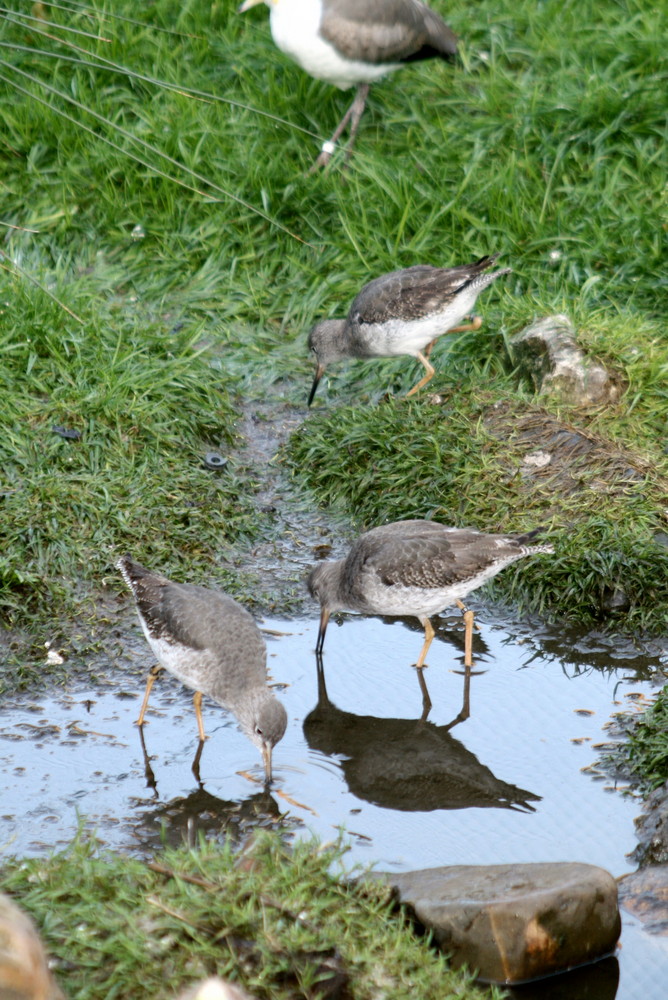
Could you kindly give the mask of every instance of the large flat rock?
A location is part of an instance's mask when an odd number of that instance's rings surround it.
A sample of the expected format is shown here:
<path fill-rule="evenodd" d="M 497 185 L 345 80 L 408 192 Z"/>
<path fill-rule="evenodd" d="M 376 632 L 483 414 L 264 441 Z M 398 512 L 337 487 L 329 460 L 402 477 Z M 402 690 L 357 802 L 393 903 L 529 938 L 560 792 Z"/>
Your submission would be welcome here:
<path fill-rule="evenodd" d="M 454 967 L 465 965 L 476 971 L 482 981 L 508 984 L 523 982 L 564 971 L 596 960 L 613 952 L 620 934 L 621 924 L 617 902 L 617 885 L 611 874 L 599 867 L 578 863 L 535 863 L 512 865 L 438 867 L 405 873 L 375 873 L 393 887 L 399 898 L 432 933 L 439 946 L 450 955 Z"/>

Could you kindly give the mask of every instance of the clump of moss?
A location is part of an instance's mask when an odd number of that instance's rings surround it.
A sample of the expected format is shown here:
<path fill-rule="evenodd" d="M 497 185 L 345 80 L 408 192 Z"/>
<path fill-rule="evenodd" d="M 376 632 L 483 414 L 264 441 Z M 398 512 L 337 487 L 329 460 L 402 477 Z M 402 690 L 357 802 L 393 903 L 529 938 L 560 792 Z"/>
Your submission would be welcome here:
<path fill-rule="evenodd" d="M 3 433 L 0 443 L 0 464 L 3 482 L 0 527 L 0 603 L 9 619 L 23 621 L 27 613 L 46 607 L 50 616 L 72 611 L 76 599 L 111 570 L 118 555 L 127 549 L 165 570 L 186 561 L 190 572 L 211 572 L 221 546 L 253 531 L 251 480 L 243 484 L 233 472 L 206 469 L 202 458 L 208 449 L 228 450 L 234 439 L 235 411 L 223 382 L 195 346 L 199 330 L 153 318 L 105 301 L 70 295 L 86 322 L 79 324 L 46 296 L 18 290 L 12 308 L 0 311 L 0 394 L 3 400 Z"/>
<path fill-rule="evenodd" d="M 466 972 L 449 970 L 445 959 L 416 938 L 408 923 L 394 913 L 388 891 L 373 884 L 355 884 L 341 878 L 342 845 L 321 847 L 314 843 L 297 843 L 289 850 L 277 833 L 258 836 L 241 855 L 202 841 L 197 849 L 166 850 L 158 862 L 147 863 L 121 856 L 99 855 L 90 843 L 78 842 L 67 852 L 51 858 L 7 863 L 2 873 L 3 886 L 29 911 L 42 931 L 48 951 L 56 958 L 56 975 L 70 1000 L 94 1000 L 102 995 L 139 999 L 165 996 L 166 983 L 174 993 L 198 979 L 215 974 L 241 982 L 254 996 L 289 1000 L 334 997 L 367 1000 L 377 997 L 456 997 L 471 1000 L 481 995 Z"/>
<path fill-rule="evenodd" d="M 644 795 L 668 781 L 668 686 L 662 689 L 648 708 L 637 717 L 622 717 L 626 739 L 617 745 L 613 753 L 603 760 L 612 764 L 639 785 Z"/>

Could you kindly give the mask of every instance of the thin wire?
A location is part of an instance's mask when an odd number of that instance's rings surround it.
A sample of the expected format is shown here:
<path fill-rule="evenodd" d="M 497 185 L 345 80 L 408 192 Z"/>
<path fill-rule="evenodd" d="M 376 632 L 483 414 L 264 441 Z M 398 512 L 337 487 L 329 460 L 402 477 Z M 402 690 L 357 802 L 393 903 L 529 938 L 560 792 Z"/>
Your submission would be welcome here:
<path fill-rule="evenodd" d="M 56 303 L 79 323 L 84 326 L 84 321 L 44 286 L 37 279 L 9 257 L 5 252 L 0 249 L 0 257 L 10 262 L 10 266 L 5 265 L 0 262 L 0 268 L 14 274 L 18 273 L 28 280 L 37 287 Z"/>
<path fill-rule="evenodd" d="M 112 39 L 64 25 L 38 18 L 31 14 L 23 14 L 0 6 L 0 13 L 5 15 L 5 19 L 8 23 L 12 23 L 23 28 L 25 27 L 24 21 L 35 22 L 36 20 L 40 23 L 65 31 L 78 35 L 89 38 L 95 41 L 111 42 Z M 46 32 L 41 31 L 32 23 L 33 30 L 37 33 L 42 34 L 55 40 L 60 40 Z M 14 16 L 23 20 L 14 20 Z"/>
<path fill-rule="evenodd" d="M 105 20 L 112 19 L 125 22 L 130 24 L 179 37 L 206 41 L 205 37 L 189 33 L 182 32 L 137 20 L 111 12 L 103 12 L 90 5 L 75 2 L 75 0 L 69 0 L 71 7 L 48 0 L 40 0 L 43 6 L 51 7 L 71 13 L 83 13 Z"/>
<path fill-rule="evenodd" d="M 16 43 L 0 41 L 0 47 L 42 55 L 84 66 L 100 69 L 111 69 L 133 79 L 152 84 L 183 95 L 198 97 L 213 103 L 218 102 L 265 117 L 272 121 L 302 133 L 321 142 L 321 136 L 301 126 L 273 114 L 238 101 L 208 92 L 171 83 L 130 70 L 118 63 L 99 55 L 95 57 L 99 62 L 84 60 L 50 51 Z M 55 39 L 63 44 L 88 56 L 87 50 L 67 40 Z M 49 34 L 36 29 L 36 33 L 52 38 Z"/>
<path fill-rule="evenodd" d="M 193 170 L 149 143 L 133 135 L 129 132 L 70 96 L 19 68 L 0 61 L 0 65 L 18 74 L 85 112 L 100 122 L 110 127 L 129 140 L 157 155 L 186 173 L 265 220 L 298 241 L 315 249 L 315 247 L 270 216 L 248 202 Z M 171 175 L 139 156 L 125 149 L 106 136 L 102 135 L 61 109 L 57 109 L 44 98 L 0 74 L 0 79 L 32 99 L 36 100 L 55 113 L 88 132 L 118 151 L 170 181 L 213 202 L 220 201 L 211 195 Z"/>

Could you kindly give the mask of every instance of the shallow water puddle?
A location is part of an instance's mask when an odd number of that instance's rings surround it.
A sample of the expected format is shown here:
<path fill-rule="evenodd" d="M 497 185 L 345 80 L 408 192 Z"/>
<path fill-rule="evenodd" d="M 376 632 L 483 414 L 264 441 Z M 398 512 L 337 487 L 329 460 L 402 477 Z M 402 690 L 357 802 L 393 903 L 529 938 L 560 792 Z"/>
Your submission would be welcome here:
<path fill-rule="evenodd" d="M 598 636 L 565 635 L 563 630 L 516 624 L 484 609 L 474 644 L 474 673 L 470 680 L 470 717 L 457 723 L 464 699 L 459 619 L 448 619 L 432 646 L 424 674 L 432 705 L 425 722 L 418 673 L 411 667 L 421 647 L 422 633 L 403 622 L 347 617 L 340 628 L 330 623 L 320 675 L 313 655 L 318 621 L 265 620 L 264 626 L 283 634 L 268 638 L 270 671 L 289 713 L 289 729 L 274 753 L 274 786 L 264 791 L 260 756 L 229 716 L 205 700 L 206 741 L 199 763 L 200 783 L 192 771 L 198 739 L 190 695 L 164 674 L 154 686 L 143 742 L 135 725 L 144 678 L 118 671 L 90 686 L 6 702 L 0 727 L 0 760 L 3 772 L 0 817 L 0 856 L 34 854 L 67 844 L 82 817 L 110 847 L 149 851 L 167 841 L 272 823 L 285 812 L 327 840 L 344 826 L 351 838 L 351 858 L 396 871 L 436 865 L 569 860 L 600 864 L 617 876 L 636 867 L 626 856 L 635 846 L 633 821 L 640 802 L 615 790 L 613 782 L 591 771 L 611 713 L 642 703 L 654 690 L 651 677 L 661 671 L 661 662 Z M 602 965 L 586 988 L 588 997 L 663 999 L 668 975 L 668 944 L 646 936 L 633 919 L 627 919 L 620 956 L 621 981 L 616 993 L 617 963 Z M 561 995 L 557 979 L 517 996 L 578 996 L 569 976 Z"/>

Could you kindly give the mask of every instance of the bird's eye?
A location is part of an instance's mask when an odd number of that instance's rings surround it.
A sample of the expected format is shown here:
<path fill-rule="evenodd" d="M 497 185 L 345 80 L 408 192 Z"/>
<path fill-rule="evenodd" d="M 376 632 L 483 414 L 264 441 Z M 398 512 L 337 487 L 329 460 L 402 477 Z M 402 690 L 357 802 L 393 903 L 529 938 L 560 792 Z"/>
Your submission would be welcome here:
<path fill-rule="evenodd" d="M 263 732 L 261 728 L 262 727 L 256 726 L 255 731 L 256 735 L 263 737 Z"/>

